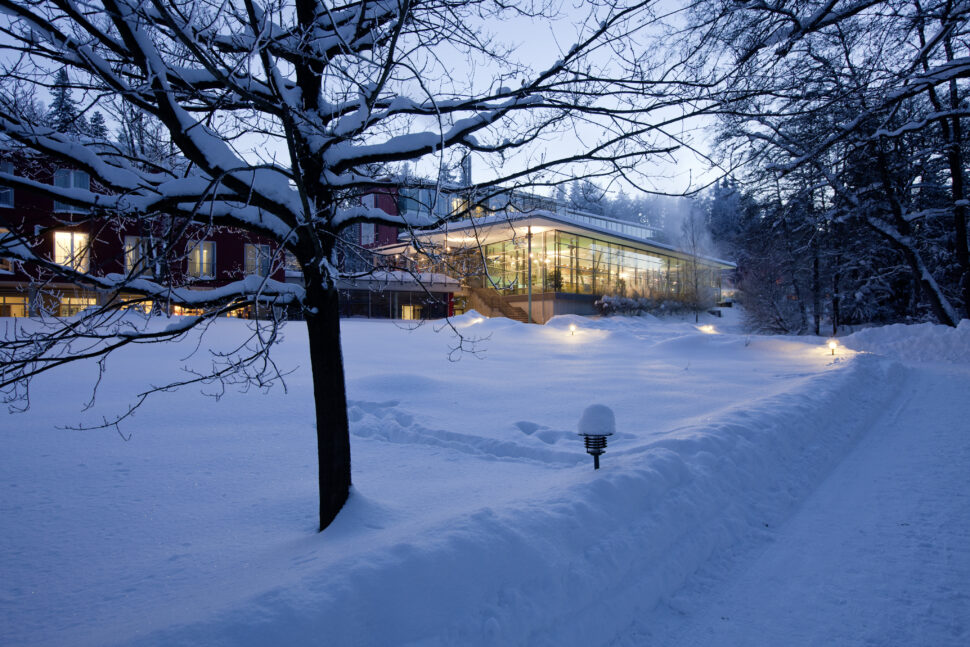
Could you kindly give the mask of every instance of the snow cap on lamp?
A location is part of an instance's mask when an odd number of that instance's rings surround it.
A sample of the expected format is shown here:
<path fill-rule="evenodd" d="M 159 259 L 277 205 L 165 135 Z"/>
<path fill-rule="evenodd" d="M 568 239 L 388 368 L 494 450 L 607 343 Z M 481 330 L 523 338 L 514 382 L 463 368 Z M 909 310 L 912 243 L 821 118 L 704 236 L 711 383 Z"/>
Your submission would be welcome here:
<path fill-rule="evenodd" d="M 578 424 L 578 431 L 579 435 L 590 436 L 588 435 L 607 436 L 615 434 L 615 417 L 613 411 L 607 406 L 600 404 L 594 404 L 587 407 L 582 414 Z"/>

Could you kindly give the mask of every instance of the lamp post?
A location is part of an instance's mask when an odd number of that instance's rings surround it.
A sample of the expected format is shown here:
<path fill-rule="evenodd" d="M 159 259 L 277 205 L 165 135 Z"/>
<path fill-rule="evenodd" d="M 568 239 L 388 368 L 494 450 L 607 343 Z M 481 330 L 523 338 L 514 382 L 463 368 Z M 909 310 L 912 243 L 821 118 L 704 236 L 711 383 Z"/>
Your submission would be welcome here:
<path fill-rule="evenodd" d="M 576 325 L 574 324 L 570 324 L 569 328 L 571 336 L 574 336 L 576 329 Z"/>
<path fill-rule="evenodd" d="M 605 451 L 607 444 L 607 437 L 615 433 L 615 417 L 611 409 L 601 404 L 593 404 L 585 409 L 579 421 L 578 428 L 578 435 L 583 436 L 587 453 L 593 456 L 594 462 L 594 469 L 599 469 L 599 458 Z"/>
<path fill-rule="evenodd" d="M 831 355 L 833 356 L 835 355 L 835 351 L 838 346 L 838 342 L 834 339 L 830 339 L 828 342 L 828 346 L 831 350 Z"/>
<path fill-rule="evenodd" d="M 532 303 L 532 229 L 530 225 L 527 229 L 527 258 L 528 264 L 527 273 L 528 295 L 528 323 L 533 323 Z"/>

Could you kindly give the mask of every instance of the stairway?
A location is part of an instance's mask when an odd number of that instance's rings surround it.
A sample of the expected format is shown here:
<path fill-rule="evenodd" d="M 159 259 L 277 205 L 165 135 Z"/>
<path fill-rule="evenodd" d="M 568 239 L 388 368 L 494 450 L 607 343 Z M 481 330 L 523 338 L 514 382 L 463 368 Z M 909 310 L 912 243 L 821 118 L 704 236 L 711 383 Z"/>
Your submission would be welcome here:
<path fill-rule="evenodd" d="M 470 286 L 466 288 L 469 292 L 471 306 L 475 309 L 490 317 L 501 316 L 525 323 L 528 323 L 528 314 L 520 308 L 509 304 L 494 289 Z"/>

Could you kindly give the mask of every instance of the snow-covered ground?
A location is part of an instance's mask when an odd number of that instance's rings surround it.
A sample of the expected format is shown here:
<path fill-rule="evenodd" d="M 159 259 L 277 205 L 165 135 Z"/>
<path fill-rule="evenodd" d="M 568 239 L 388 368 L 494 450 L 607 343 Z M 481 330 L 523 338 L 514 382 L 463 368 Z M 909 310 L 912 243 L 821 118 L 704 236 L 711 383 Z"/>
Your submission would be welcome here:
<path fill-rule="evenodd" d="M 143 346 L 112 360 L 93 409 L 83 413 L 94 367 L 74 366 L 37 380 L 29 413 L 3 416 L 0 470 L 0 645 L 320 644 L 337 645 L 814 645 L 965 645 L 970 637 L 970 418 L 970 327 L 892 327 L 855 333 L 833 358 L 819 340 L 746 336 L 729 321 L 707 320 L 704 327 L 645 319 L 558 318 L 542 327 L 470 315 L 455 319 L 464 335 L 486 337 L 484 357 L 448 361 L 452 335 L 428 325 L 412 330 L 384 320 L 344 322 L 354 461 L 354 492 L 344 512 L 326 533 L 316 534 L 316 465 L 305 332 L 292 324 L 276 360 L 297 370 L 287 378 L 287 391 L 229 393 L 217 401 L 190 389 L 152 399 L 122 431 L 77 432 L 57 428 L 121 411 L 137 389 L 204 357 L 186 358 L 194 346 Z M 575 432 L 582 409 L 595 402 L 612 407 L 618 427 L 597 472 Z M 245 321 L 220 321 L 215 339 L 226 346 L 243 336 Z"/>

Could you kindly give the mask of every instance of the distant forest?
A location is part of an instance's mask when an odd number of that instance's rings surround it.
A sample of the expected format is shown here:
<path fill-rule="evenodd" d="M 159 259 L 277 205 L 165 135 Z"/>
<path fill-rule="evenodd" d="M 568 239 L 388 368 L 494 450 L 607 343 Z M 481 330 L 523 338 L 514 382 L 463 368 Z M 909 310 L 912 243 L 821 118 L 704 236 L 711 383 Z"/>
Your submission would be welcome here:
<path fill-rule="evenodd" d="M 739 3 L 732 0 L 701 0 L 692 5 L 684 48 L 699 72 L 695 83 L 720 88 L 720 103 L 709 111 L 716 132 L 714 157 L 726 178 L 696 197 L 686 211 L 654 197 L 601 199 L 603 212 L 614 217 L 640 219 L 661 226 L 667 238 L 677 233 L 669 214 L 699 214 L 706 222 L 716 252 L 738 263 L 737 286 L 754 331 L 797 334 L 837 334 L 844 326 L 928 321 L 953 326 L 970 317 L 970 242 L 968 234 L 967 162 L 970 150 L 963 120 L 970 115 L 967 80 L 970 76 L 970 8 L 966 3 L 941 0 L 902 2 L 777 2 Z M 596 192 L 577 190 L 576 201 Z"/>

